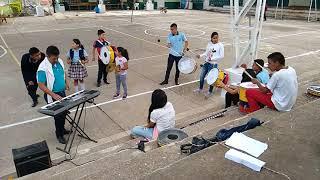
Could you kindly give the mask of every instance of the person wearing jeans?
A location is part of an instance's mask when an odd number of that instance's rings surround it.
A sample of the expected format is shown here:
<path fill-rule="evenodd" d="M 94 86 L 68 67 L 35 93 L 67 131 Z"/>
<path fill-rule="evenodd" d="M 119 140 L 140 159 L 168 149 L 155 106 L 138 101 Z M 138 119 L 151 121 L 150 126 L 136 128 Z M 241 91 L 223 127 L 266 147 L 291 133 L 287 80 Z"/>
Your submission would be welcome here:
<path fill-rule="evenodd" d="M 200 85 L 198 89 L 194 90 L 194 92 L 201 93 L 199 92 L 203 92 L 204 79 L 207 74 L 214 68 L 218 68 L 218 64 L 224 57 L 224 47 L 222 43 L 220 42 L 219 41 L 219 37 L 217 32 L 213 32 L 211 35 L 211 40 L 208 44 L 204 53 L 200 55 L 197 55 L 197 58 L 205 57 L 205 62 L 203 66 L 202 67 L 200 75 Z M 210 87 L 208 93 L 206 93 L 206 97 L 208 97 L 212 94 L 213 90 L 213 86 L 210 85 Z"/>
<path fill-rule="evenodd" d="M 167 100 L 167 96 L 163 90 L 159 89 L 157 89 L 152 93 L 151 102 L 149 109 L 147 124 L 148 125 L 142 126 L 138 126 L 134 127 L 131 131 L 131 136 L 134 138 L 138 137 L 142 137 L 148 139 L 148 140 L 155 139 L 158 134 L 162 131 L 167 129 L 174 128 L 175 124 L 175 111 L 173 107 L 172 103 L 168 102 Z"/>
<path fill-rule="evenodd" d="M 120 97 L 120 88 L 121 84 L 122 84 L 124 92 L 122 98 L 125 99 L 127 98 L 127 80 L 126 82 L 128 66 L 129 55 L 127 50 L 122 47 L 118 47 L 116 52 L 115 52 L 117 57 L 115 58 L 116 66 L 115 70 L 116 84 L 116 92 L 113 98 L 117 98 Z"/>

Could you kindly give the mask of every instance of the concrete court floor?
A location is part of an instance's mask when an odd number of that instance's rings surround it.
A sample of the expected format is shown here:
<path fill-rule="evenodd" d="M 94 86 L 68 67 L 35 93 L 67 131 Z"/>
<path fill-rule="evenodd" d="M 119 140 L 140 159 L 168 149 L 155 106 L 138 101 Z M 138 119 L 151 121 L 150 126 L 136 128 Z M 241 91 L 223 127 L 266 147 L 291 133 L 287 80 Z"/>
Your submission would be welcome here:
<path fill-rule="evenodd" d="M 190 49 L 198 53 L 203 52 L 212 32 L 215 31 L 219 32 L 221 41 L 225 43 L 225 57 L 219 66 L 223 69 L 231 67 L 233 63 L 231 46 L 232 40 L 230 29 L 229 15 L 202 11 L 191 11 L 173 10 L 166 14 L 151 13 L 134 16 L 134 22 L 130 23 L 130 17 L 125 14 L 115 15 L 95 16 L 91 14 L 87 16 L 77 16 L 69 15 L 62 18 L 46 17 L 41 18 L 33 17 L 16 18 L 8 23 L 0 25 L 0 47 L 4 47 L 6 51 L 0 48 L 0 52 L 4 55 L 0 59 L 0 83 L 1 87 L 0 92 L 1 104 L 0 139 L 1 144 L 0 151 L 0 176 L 12 165 L 11 149 L 34 143 L 42 140 L 46 140 L 52 153 L 56 152 L 55 147 L 60 146 L 55 140 L 52 118 L 43 118 L 42 114 L 38 113 L 37 109 L 45 104 L 41 97 L 38 108 L 30 108 L 31 102 L 24 86 L 19 65 L 20 58 L 30 47 L 35 46 L 44 51 L 48 45 L 57 45 L 62 53 L 61 57 L 65 60 L 65 55 L 69 48 L 73 38 L 79 38 L 87 49 L 91 48 L 93 41 L 97 38 L 96 32 L 100 27 L 106 31 L 108 40 L 116 46 L 122 46 L 128 49 L 130 55 L 128 80 L 129 96 L 128 100 L 111 102 L 115 87 L 114 73 L 110 74 L 108 78 L 111 84 L 96 88 L 97 62 L 89 62 L 88 69 L 89 76 L 86 80 L 86 89 L 100 89 L 101 95 L 96 99 L 96 103 L 107 103 L 100 106 L 107 114 L 96 108 L 87 109 L 86 122 L 86 129 L 89 135 L 96 139 L 104 138 L 131 128 L 135 125 L 145 123 L 151 93 L 154 89 L 162 87 L 157 84 L 163 80 L 166 66 L 168 50 L 164 46 L 170 24 L 174 22 L 178 24 L 179 30 L 186 33 L 190 43 Z M 259 57 L 265 59 L 268 54 L 275 51 L 281 51 L 287 58 L 287 64 L 295 68 L 300 80 L 305 80 L 319 72 L 319 50 L 320 40 L 319 31 L 320 24 L 301 21 L 284 20 L 284 21 L 271 19 L 264 23 L 262 38 L 259 50 Z M 198 83 L 193 81 L 198 80 L 199 70 L 190 75 L 181 75 L 180 81 L 181 86 L 177 87 L 173 86 L 174 67 L 169 85 L 170 89 L 166 91 L 170 100 L 174 105 L 177 114 L 182 113 L 207 105 L 217 109 L 223 108 L 222 98 L 217 94 L 207 100 L 201 95 L 192 94 L 192 90 L 197 88 Z M 3 129 L 1 127 L 30 120 L 35 122 L 15 126 Z M 241 40 L 246 41 L 249 34 L 243 31 Z M 199 64 L 204 60 L 197 60 Z M 157 42 L 158 37 L 162 42 Z M 91 49 L 89 55 L 91 60 Z"/>

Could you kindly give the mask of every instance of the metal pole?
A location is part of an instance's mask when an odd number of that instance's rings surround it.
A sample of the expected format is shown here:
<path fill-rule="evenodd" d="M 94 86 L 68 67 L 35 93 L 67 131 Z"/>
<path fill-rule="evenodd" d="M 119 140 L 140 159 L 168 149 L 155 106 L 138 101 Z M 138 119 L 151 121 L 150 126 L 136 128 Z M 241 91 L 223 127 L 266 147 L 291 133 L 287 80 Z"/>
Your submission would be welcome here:
<path fill-rule="evenodd" d="M 275 13 L 275 20 L 277 16 L 277 12 L 279 5 L 279 1 L 281 0 L 278 0 L 277 3 L 277 5 Z"/>
<path fill-rule="evenodd" d="M 281 20 L 283 20 L 283 9 L 284 3 L 283 5 L 283 0 L 282 1 L 281 7 L 282 5 L 281 9 L 282 7 L 281 12 Z"/>
<path fill-rule="evenodd" d="M 134 0 L 131 2 L 133 3 L 132 6 L 131 21 L 132 24 L 133 21 L 133 14 L 134 4 Z"/>
<path fill-rule="evenodd" d="M 309 14 L 308 17 L 308 22 L 310 22 L 311 10 L 312 10 L 313 0 L 310 0 Z"/>

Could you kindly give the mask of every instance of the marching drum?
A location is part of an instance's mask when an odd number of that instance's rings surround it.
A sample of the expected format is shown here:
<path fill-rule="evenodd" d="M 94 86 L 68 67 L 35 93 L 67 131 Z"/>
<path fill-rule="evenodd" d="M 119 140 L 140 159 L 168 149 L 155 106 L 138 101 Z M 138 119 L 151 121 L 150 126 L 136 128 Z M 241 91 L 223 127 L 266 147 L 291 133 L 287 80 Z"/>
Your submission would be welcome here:
<path fill-rule="evenodd" d="M 105 46 L 102 48 L 101 49 L 99 57 L 104 64 L 110 64 L 108 63 L 113 62 L 115 57 L 114 50 L 111 46 Z"/>
<path fill-rule="evenodd" d="M 206 80 L 208 85 L 215 85 L 219 84 L 219 82 L 223 81 L 225 77 L 225 75 L 223 71 L 218 69 L 219 68 L 213 68 L 212 71 L 211 69 L 207 75 Z"/>
<path fill-rule="evenodd" d="M 311 86 L 307 88 L 307 93 L 313 95 L 313 96 L 317 96 L 320 97 L 320 85 L 311 85 Z"/>
<path fill-rule="evenodd" d="M 186 56 L 185 56 L 181 58 L 178 64 L 178 68 L 181 73 L 186 74 L 190 74 L 195 72 L 197 68 L 197 64 L 195 60 L 190 57 Z"/>
<path fill-rule="evenodd" d="M 115 63 L 115 59 L 116 55 L 115 56 L 116 47 L 114 46 L 108 46 L 109 53 L 110 57 L 109 62 L 107 67 L 107 71 L 110 72 L 114 71 L 115 69 L 115 65 L 116 67 Z"/>
<path fill-rule="evenodd" d="M 246 90 L 249 89 L 258 89 L 259 87 L 255 84 L 254 84 L 251 82 L 243 82 L 245 83 L 241 83 L 239 86 L 239 100 L 246 103 L 248 102 L 246 95 Z"/>

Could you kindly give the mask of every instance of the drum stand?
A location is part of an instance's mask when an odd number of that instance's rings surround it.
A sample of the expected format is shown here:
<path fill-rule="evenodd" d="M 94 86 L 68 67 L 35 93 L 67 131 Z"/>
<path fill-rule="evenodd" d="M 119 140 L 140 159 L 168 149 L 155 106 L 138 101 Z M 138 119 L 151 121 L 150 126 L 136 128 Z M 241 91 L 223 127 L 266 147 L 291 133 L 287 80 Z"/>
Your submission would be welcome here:
<path fill-rule="evenodd" d="M 70 112 L 68 111 L 63 113 L 67 113 L 66 115 L 66 119 L 70 124 L 71 125 L 70 134 L 69 134 L 64 148 L 63 149 L 58 147 L 56 149 L 70 155 L 70 153 L 74 139 L 77 131 L 79 133 L 78 136 L 82 138 L 84 138 L 90 141 L 97 143 L 97 141 L 90 138 L 84 131 L 84 129 L 79 126 L 79 124 L 82 114 L 84 107 L 86 102 L 90 102 L 89 101 L 85 101 L 77 106 L 77 108 L 74 117 L 69 116 Z"/>

